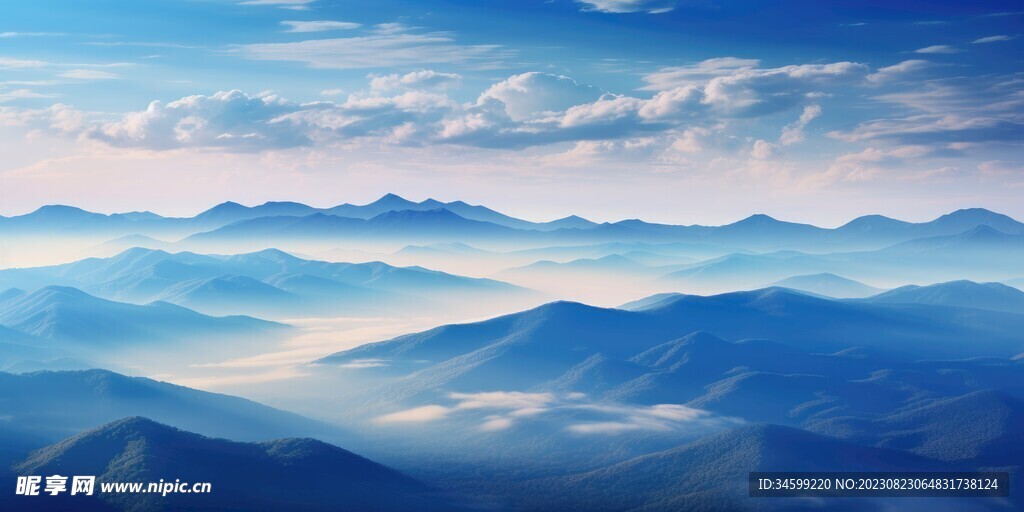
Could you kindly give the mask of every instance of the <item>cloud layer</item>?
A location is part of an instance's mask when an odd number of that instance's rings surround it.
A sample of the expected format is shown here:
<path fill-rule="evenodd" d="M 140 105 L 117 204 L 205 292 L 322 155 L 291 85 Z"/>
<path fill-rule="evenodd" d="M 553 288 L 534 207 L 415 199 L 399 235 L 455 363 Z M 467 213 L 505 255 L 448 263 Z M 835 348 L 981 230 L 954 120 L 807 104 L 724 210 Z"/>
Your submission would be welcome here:
<path fill-rule="evenodd" d="M 375 421 L 381 424 L 411 424 L 435 422 L 456 417 L 478 421 L 477 429 L 484 432 L 495 432 L 510 429 L 523 422 L 534 420 L 542 415 L 550 421 L 555 416 L 565 432 L 580 435 L 613 435 L 639 431 L 666 432 L 696 426 L 706 427 L 722 420 L 711 416 L 708 412 L 676 404 L 665 404 L 642 406 L 589 402 L 582 393 L 566 393 L 558 395 L 549 392 L 535 393 L 508 391 L 476 393 L 448 393 L 447 398 L 456 402 L 452 406 L 427 405 L 399 411 L 378 417 Z M 467 414 L 485 412 L 483 416 Z"/>

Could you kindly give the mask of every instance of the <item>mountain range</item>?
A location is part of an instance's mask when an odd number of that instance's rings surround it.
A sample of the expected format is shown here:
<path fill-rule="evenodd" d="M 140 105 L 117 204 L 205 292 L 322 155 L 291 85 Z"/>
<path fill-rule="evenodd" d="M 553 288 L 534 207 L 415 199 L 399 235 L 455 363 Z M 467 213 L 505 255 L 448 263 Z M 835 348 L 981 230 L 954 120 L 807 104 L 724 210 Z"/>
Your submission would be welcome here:
<path fill-rule="evenodd" d="M 164 308 L 159 304 L 171 303 L 211 314 L 247 314 L 280 318 L 330 314 L 364 314 L 402 306 L 422 310 L 445 301 L 466 301 L 474 298 L 497 297 L 507 301 L 531 301 L 535 295 L 528 290 L 493 280 L 468 278 L 417 267 L 395 267 L 379 262 L 353 264 L 305 260 L 278 250 L 269 249 L 254 253 L 225 256 L 210 256 L 186 252 L 172 253 L 134 247 L 110 258 L 91 258 L 67 264 L 45 267 L 0 270 L 0 286 L 31 290 L 48 286 L 75 287 L 107 299 Z M 11 314 L 0 315 L 0 324 L 9 325 L 4 319 Z M 19 294 L 16 289 L 5 294 Z"/>
<path fill-rule="evenodd" d="M 445 413 L 421 425 L 414 423 L 380 442 L 402 447 L 419 436 L 419 450 L 435 445 L 425 456 L 442 460 L 422 472 L 432 480 L 460 483 L 475 469 L 455 455 L 516 461 L 516 477 L 476 479 L 458 490 L 477 496 L 500 496 L 518 510 L 667 510 L 778 509 L 881 510 L 893 506 L 892 500 L 777 500 L 752 504 L 746 496 L 746 473 L 752 470 L 819 471 L 929 471 L 1008 467 L 1019 472 L 1024 393 L 1024 342 L 1020 335 L 1024 315 L 970 307 L 922 303 L 875 303 L 867 299 L 837 300 L 781 288 L 707 296 L 661 294 L 615 309 L 560 302 L 478 323 L 450 325 L 344 351 L 316 362 L 325 368 L 368 359 L 378 363 L 362 370 L 388 381 L 361 397 L 364 405 L 344 414 L 379 415 Z M 968 510 L 1012 509 L 1019 500 L 969 500 Z M 541 463 L 549 458 L 564 461 L 558 470 L 530 470 L 525 459 Z M 928 500 L 901 500 L 900 510 L 929 509 Z M 505 401 L 520 408 L 507 412 L 491 404 Z M 947 283 L 950 296 L 963 289 L 956 283 Z M 477 435 L 462 433 L 477 421 Z M 596 410 L 613 415 L 609 418 L 591 417 Z M 496 422 L 504 427 L 478 433 Z M 657 410 L 659 421 L 643 420 Z M 464 401 L 451 406 L 452 396 Z"/>
<path fill-rule="evenodd" d="M 316 208 L 295 202 L 270 202 L 250 207 L 231 202 L 222 203 L 191 218 L 172 218 L 144 212 L 104 215 L 62 205 L 45 206 L 31 213 L 13 217 L 0 217 L 0 233 L 11 235 L 42 235 L 48 233 L 82 236 L 92 233 L 113 236 L 133 235 L 187 237 L 187 244 L 200 245 L 249 239 L 300 239 L 312 237 L 323 239 L 401 239 L 407 242 L 467 242 L 471 240 L 502 240 L 553 245 L 560 241 L 580 243 L 635 242 L 657 243 L 686 242 L 764 250 L 781 249 L 827 249 L 831 251 L 872 250 L 915 239 L 958 235 L 981 226 L 1009 235 L 1024 235 L 1024 224 L 1004 215 L 978 208 L 959 210 L 924 223 L 910 223 L 876 215 L 860 217 L 834 229 L 781 221 L 760 213 L 724 226 L 682 226 L 650 223 L 634 219 L 599 224 L 574 216 L 548 222 L 530 222 L 505 215 L 483 206 L 470 205 L 461 201 L 443 202 L 430 199 L 414 203 L 391 193 L 367 205 L 344 204 L 328 208 Z"/>

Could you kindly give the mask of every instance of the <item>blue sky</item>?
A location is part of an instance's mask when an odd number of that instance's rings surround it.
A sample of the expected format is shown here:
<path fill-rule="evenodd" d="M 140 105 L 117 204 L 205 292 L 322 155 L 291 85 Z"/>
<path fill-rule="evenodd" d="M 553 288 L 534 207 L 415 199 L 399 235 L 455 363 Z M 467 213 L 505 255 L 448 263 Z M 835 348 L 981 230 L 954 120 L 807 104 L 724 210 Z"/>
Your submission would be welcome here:
<path fill-rule="evenodd" d="M 55 201 L 103 211 L 144 209 L 186 215 L 218 201 L 302 200 L 317 205 L 370 200 L 390 190 L 413 198 L 465 199 L 538 220 L 576 213 L 602 221 L 633 217 L 672 222 L 727 222 L 755 212 L 830 225 L 870 211 L 919 220 L 959 207 L 985 206 L 1023 218 L 1024 18 L 1018 2 L 789 2 L 646 0 L 487 0 L 465 1 L 335 0 L 6 1 L 0 10 L 0 163 L 0 215 L 18 214 Z"/>

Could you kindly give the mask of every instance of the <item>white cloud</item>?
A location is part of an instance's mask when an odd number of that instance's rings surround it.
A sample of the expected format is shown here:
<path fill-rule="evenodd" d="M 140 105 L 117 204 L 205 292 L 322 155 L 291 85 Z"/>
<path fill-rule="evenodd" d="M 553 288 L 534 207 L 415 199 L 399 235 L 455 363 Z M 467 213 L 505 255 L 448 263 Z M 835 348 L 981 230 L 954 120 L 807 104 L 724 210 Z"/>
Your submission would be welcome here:
<path fill-rule="evenodd" d="M 917 59 L 911 60 L 906 60 L 891 66 L 880 68 L 874 73 L 868 75 L 867 79 L 872 82 L 877 83 L 885 83 L 917 72 L 932 67 L 929 61 Z"/>
<path fill-rule="evenodd" d="M 600 404 L 579 406 L 577 407 L 619 416 L 621 418 L 611 421 L 597 421 L 578 423 L 567 426 L 568 431 L 579 434 L 604 434 L 608 435 L 636 431 L 669 431 L 688 426 L 700 421 L 709 420 L 711 415 L 706 411 L 675 404 L 660 404 L 652 406 L 633 406 Z"/>
<path fill-rule="evenodd" d="M 422 423 L 440 420 L 448 416 L 453 411 L 450 408 L 438 405 L 427 405 L 383 415 L 375 419 L 377 423 Z"/>
<path fill-rule="evenodd" d="M 207 148 L 240 152 L 338 144 L 351 142 L 417 146 L 448 144 L 485 148 L 516 148 L 567 142 L 579 143 L 565 157 L 595 157 L 639 152 L 654 153 L 654 136 L 664 137 L 676 152 L 695 152 L 714 135 L 719 146 L 738 146 L 719 133 L 730 123 L 802 108 L 801 118 L 783 130 L 783 146 L 801 140 L 804 128 L 821 110 L 809 102 L 829 96 L 821 90 L 863 83 L 867 66 L 848 62 L 763 68 L 751 67 L 756 61 L 724 60 L 695 66 L 699 73 L 675 73 L 673 80 L 682 85 L 657 91 L 651 98 L 609 94 L 565 76 L 534 72 L 514 75 L 485 89 L 473 103 L 459 103 L 445 92 L 459 82 L 460 75 L 427 70 L 370 77 L 370 88 L 341 100 L 298 103 L 268 94 L 250 95 L 237 90 L 191 96 L 167 103 L 154 101 L 146 110 L 91 124 L 84 136 L 116 146 L 152 149 Z M 85 69 L 73 76 L 99 78 L 102 71 Z M 342 96 L 343 90 L 326 90 L 324 96 Z M 668 79 L 648 82 L 668 85 Z"/>
<path fill-rule="evenodd" d="M 239 2 L 239 5 L 262 6 L 270 6 L 292 10 L 308 10 L 310 5 L 316 0 L 246 0 Z"/>
<path fill-rule="evenodd" d="M 1018 37 L 1017 35 L 997 35 L 993 36 L 983 37 L 970 42 L 973 44 L 980 44 L 998 42 L 1009 41 L 1014 39 Z"/>
<path fill-rule="evenodd" d="M 555 401 L 555 396 L 551 393 L 498 392 L 468 393 L 450 393 L 449 398 L 458 401 L 457 409 L 533 409 L 544 408 Z"/>
<path fill-rule="evenodd" d="M 567 429 L 572 432 L 582 434 L 618 434 L 626 432 L 641 430 L 646 430 L 645 426 L 637 423 L 621 422 L 594 422 L 588 423 L 570 425 Z"/>
<path fill-rule="evenodd" d="M 777 146 L 764 140 L 756 140 L 751 151 L 751 157 L 759 160 L 763 160 L 771 158 L 777 150 Z"/>
<path fill-rule="evenodd" d="M 543 113 L 563 111 L 574 106 L 593 102 L 602 97 L 602 91 L 592 86 L 580 83 L 566 76 L 534 72 L 530 72 L 512 76 L 493 85 L 481 94 L 476 103 L 482 104 L 491 99 L 499 101 L 504 105 L 506 112 L 510 118 L 517 121 L 531 118 Z"/>
<path fill-rule="evenodd" d="M 513 420 L 498 416 L 489 416 L 486 420 L 480 427 L 481 430 L 487 432 L 491 432 L 509 429 L 513 424 Z"/>
<path fill-rule="evenodd" d="M 722 420 L 705 411 L 677 404 L 661 404 L 650 406 L 637 406 L 608 403 L 590 403 L 583 401 L 586 397 L 576 393 L 563 394 L 496 391 L 477 393 L 451 393 L 447 396 L 456 402 L 455 406 L 426 405 L 378 417 L 375 421 L 379 423 L 417 423 L 433 421 L 451 417 L 457 413 L 464 417 L 481 419 L 478 429 L 488 432 L 505 430 L 542 413 L 550 414 L 565 413 L 547 420 L 553 421 L 560 417 L 567 422 L 566 431 L 583 434 L 609 434 L 633 431 L 668 431 L 694 427 L 703 428 L 716 424 Z M 504 413 L 473 416 L 474 411 L 505 411 Z"/>
<path fill-rule="evenodd" d="M 343 95 L 345 91 L 339 88 L 333 89 L 327 89 L 320 92 L 320 95 L 330 97 Z"/>
<path fill-rule="evenodd" d="M 904 161 L 919 159 L 934 155 L 934 149 L 921 145 L 907 145 L 885 148 L 869 147 L 859 152 L 842 154 L 837 157 L 825 172 L 811 175 L 805 180 L 805 184 L 815 188 L 837 182 L 857 183 L 872 180 L 883 174 L 888 170 L 901 166 Z"/>
<path fill-rule="evenodd" d="M 389 33 L 342 38 L 318 39 L 286 43 L 266 43 L 233 46 L 229 51 L 253 60 L 302 62 L 314 68 L 329 69 L 351 69 L 396 67 L 443 63 L 473 64 L 483 67 L 492 66 L 510 53 L 498 45 L 459 45 L 450 33 L 436 33 L 414 34 L 403 32 Z"/>
<path fill-rule="evenodd" d="M 144 147 L 150 149 L 172 149 L 184 147 L 210 147 L 241 150 L 255 150 L 299 146 L 309 143 L 309 135 L 294 129 L 287 123 L 279 121 L 278 117 L 295 111 L 298 106 L 275 96 L 251 96 L 239 91 L 227 91 L 208 96 L 199 95 L 186 97 L 166 104 L 154 100 L 145 111 L 124 114 L 121 119 L 90 128 L 87 132 L 88 137 L 121 147 Z"/>
<path fill-rule="evenodd" d="M 901 144 L 931 144 L 944 147 L 952 143 L 1010 143 L 1019 141 L 1024 130 L 1024 99 L 1019 92 L 1019 78 L 1013 75 L 989 75 L 982 77 L 958 77 L 947 79 L 923 81 L 920 85 L 912 89 L 878 95 L 873 99 L 893 105 L 893 115 L 861 122 L 851 129 L 829 132 L 830 137 L 849 142 L 883 140 Z"/>
<path fill-rule="evenodd" d="M 86 128 L 86 114 L 68 105 L 58 103 L 44 109 L 22 109 L 0 108 L 0 125 L 26 127 L 34 130 L 43 129 L 54 133 L 66 135 L 78 135 Z"/>
<path fill-rule="evenodd" d="M 676 404 L 659 404 L 646 409 L 641 410 L 643 414 L 658 418 L 675 421 L 689 421 L 704 417 L 708 414 L 706 411 L 696 409 Z"/>
<path fill-rule="evenodd" d="M 107 80 L 120 78 L 120 75 L 110 72 L 93 69 L 74 69 L 58 74 L 58 77 L 81 80 Z"/>
<path fill-rule="evenodd" d="M 370 89 L 378 92 L 404 89 L 408 90 L 417 89 L 447 89 L 456 86 L 462 78 L 459 74 L 438 72 L 431 70 L 421 70 L 404 74 L 370 75 Z"/>
<path fill-rule="evenodd" d="M 388 361 L 383 359 L 355 359 L 339 366 L 342 368 L 349 368 L 358 369 L 367 368 L 384 367 L 389 366 Z"/>
<path fill-rule="evenodd" d="M 15 89 L 13 90 L 0 90 L 0 103 L 2 103 L 25 99 L 42 99 L 55 97 L 58 95 L 46 93 L 40 93 L 27 89 Z"/>
<path fill-rule="evenodd" d="M 0 38 L 32 37 L 62 36 L 66 34 L 63 33 L 49 32 L 0 32 Z"/>
<path fill-rule="evenodd" d="M 953 54 L 962 52 L 963 51 L 953 46 L 947 45 L 934 45 L 915 50 L 914 53 L 925 54 Z"/>
<path fill-rule="evenodd" d="M 671 0 L 578 0 L 579 3 L 583 4 L 583 10 L 610 13 L 630 13 L 643 12 L 653 14 L 658 14 L 668 12 L 674 9 L 676 3 Z"/>
<path fill-rule="evenodd" d="M 804 141 L 804 130 L 805 126 L 821 114 L 822 110 L 819 105 L 807 105 L 804 109 L 800 116 L 796 122 L 783 128 L 779 141 L 781 145 L 788 146 Z"/>
<path fill-rule="evenodd" d="M 340 30 L 348 30 L 360 28 L 361 24 L 352 22 L 334 21 L 281 21 L 282 25 L 289 27 L 285 32 L 292 33 L 305 33 L 329 31 Z"/>
<path fill-rule="evenodd" d="M 403 23 L 395 22 L 390 22 L 388 23 L 382 23 L 374 25 L 373 32 L 378 34 L 385 35 L 395 34 L 408 31 L 412 28 Z"/>
<path fill-rule="evenodd" d="M 711 131 L 703 127 L 695 127 L 684 130 L 681 136 L 674 141 L 671 146 L 674 150 L 686 153 L 696 153 L 704 150 L 704 139 L 711 135 Z"/>
<path fill-rule="evenodd" d="M 854 82 L 866 75 L 869 68 L 863 64 L 848 62 L 783 66 L 778 68 L 755 68 L 757 61 L 729 58 L 709 61 L 683 68 L 665 68 L 645 77 L 649 89 L 661 91 L 646 104 L 647 117 L 654 118 L 698 113 L 705 108 L 715 115 L 730 117 L 755 117 L 789 109 L 802 103 L 821 88 Z"/>
<path fill-rule="evenodd" d="M 49 64 L 43 61 L 35 60 L 20 59 L 0 57 L 0 69 L 24 69 L 45 67 Z"/>
<path fill-rule="evenodd" d="M 684 66 L 663 67 L 656 72 L 645 75 L 642 79 L 648 84 L 641 89 L 660 91 L 688 85 L 706 82 L 716 77 L 730 75 L 740 71 L 745 71 L 757 68 L 760 63 L 758 59 L 747 59 L 732 57 L 723 57 L 704 60 L 698 63 Z"/>

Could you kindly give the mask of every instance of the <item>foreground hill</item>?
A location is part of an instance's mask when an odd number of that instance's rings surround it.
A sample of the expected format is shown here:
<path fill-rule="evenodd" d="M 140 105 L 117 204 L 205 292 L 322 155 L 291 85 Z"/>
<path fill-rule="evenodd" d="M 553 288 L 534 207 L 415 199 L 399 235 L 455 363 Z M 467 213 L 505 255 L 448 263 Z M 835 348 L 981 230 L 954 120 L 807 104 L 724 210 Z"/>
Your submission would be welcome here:
<path fill-rule="evenodd" d="M 20 510 L 73 505 L 75 510 L 142 510 L 275 511 L 279 510 L 312 511 L 337 510 L 339 505 L 356 510 L 404 511 L 425 510 L 455 510 L 455 506 L 425 485 L 396 471 L 335 446 L 312 439 L 291 438 L 255 443 L 243 443 L 205 437 L 161 424 L 145 418 L 135 417 L 116 421 L 38 450 L 13 468 L 16 474 L 41 475 L 64 474 L 97 476 L 97 487 L 103 482 L 155 482 L 159 481 L 210 482 L 211 493 L 158 495 L 98 493 L 92 497 L 63 495 L 4 498 Z"/>

